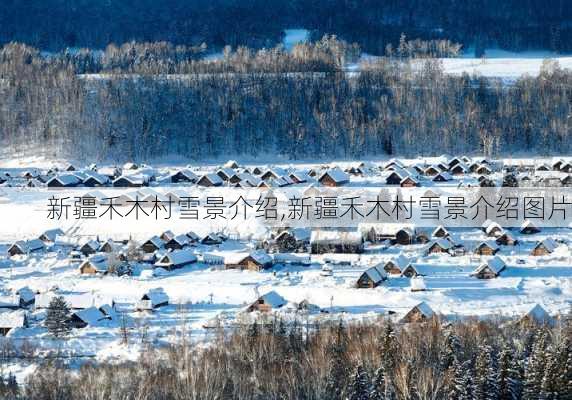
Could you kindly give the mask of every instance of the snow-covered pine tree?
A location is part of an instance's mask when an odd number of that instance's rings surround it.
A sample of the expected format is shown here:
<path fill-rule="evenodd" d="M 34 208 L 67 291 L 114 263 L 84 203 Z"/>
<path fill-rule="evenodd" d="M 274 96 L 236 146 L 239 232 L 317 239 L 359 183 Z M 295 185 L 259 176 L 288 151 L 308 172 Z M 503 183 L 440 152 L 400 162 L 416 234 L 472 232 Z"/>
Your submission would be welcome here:
<path fill-rule="evenodd" d="M 59 338 L 67 336 L 71 331 L 71 327 L 69 317 L 70 311 L 65 299 L 61 296 L 55 296 L 50 302 L 47 309 L 46 318 L 44 323 L 49 333 L 54 337 Z"/>
<path fill-rule="evenodd" d="M 461 346 L 459 338 L 452 331 L 448 331 L 445 336 L 445 341 L 443 345 L 442 349 L 439 355 L 439 360 L 440 366 L 443 371 L 447 370 L 453 363 L 456 358 L 458 358 L 460 352 Z"/>
<path fill-rule="evenodd" d="M 351 378 L 350 384 L 347 390 L 348 396 L 348 400 L 370 400 L 371 384 L 371 380 L 364 367 L 358 364 Z"/>
<path fill-rule="evenodd" d="M 535 333 L 535 338 L 525 367 L 523 385 L 522 400 L 537 400 L 541 389 L 542 381 L 544 374 L 544 369 L 546 361 L 547 334 L 544 330 L 540 329 Z"/>
<path fill-rule="evenodd" d="M 499 400 L 516 400 L 520 398 L 521 392 L 521 378 L 518 363 L 515 359 L 514 353 L 511 347 L 505 342 L 498 356 L 498 380 Z"/>
<path fill-rule="evenodd" d="M 371 386 L 371 391 L 369 395 L 370 400 L 387 400 L 393 398 L 391 395 L 391 387 L 385 372 L 385 369 L 382 364 L 375 372 Z"/>
<path fill-rule="evenodd" d="M 396 363 L 396 355 L 397 341 L 394 330 L 393 325 L 388 320 L 384 328 L 383 333 L 379 339 L 379 347 L 380 355 L 382 360 L 382 364 L 386 372 L 386 379 L 387 377 L 387 372 L 394 370 Z"/>
<path fill-rule="evenodd" d="M 568 400 L 572 400 L 572 345 L 570 341 L 566 337 L 563 341 L 560 352 L 561 356 L 561 368 L 559 380 L 561 390 L 565 395 L 561 398 Z"/>
<path fill-rule="evenodd" d="M 445 389 L 445 398 L 452 400 L 471 400 L 472 388 L 472 382 L 470 378 L 470 367 L 469 362 L 462 363 L 456 358 L 455 358 L 448 370 L 450 378 L 446 388 Z"/>
<path fill-rule="evenodd" d="M 497 380 L 498 374 L 494 360 L 493 351 L 490 345 L 483 345 L 479 349 L 475 363 L 475 379 L 474 400 L 496 400 L 498 397 L 498 387 Z"/>
<path fill-rule="evenodd" d="M 560 371 L 559 360 L 557 352 L 557 348 L 553 346 L 549 346 L 545 353 L 546 361 L 542 378 L 539 396 L 539 399 L 544 400 L 555 400 L 560 399 L 559 374 Z"/>
<path fill-rule="evenodd" d="M 330 354 L 330 363 L 328 375 L 326 381 L 325 398 L 333 400 L 342 399 L 348 375 L 346 354 L 347 338 L 344 326 L 341 319 L 336 330 L 334 343 L 331 344 L 328 350 Z"/>

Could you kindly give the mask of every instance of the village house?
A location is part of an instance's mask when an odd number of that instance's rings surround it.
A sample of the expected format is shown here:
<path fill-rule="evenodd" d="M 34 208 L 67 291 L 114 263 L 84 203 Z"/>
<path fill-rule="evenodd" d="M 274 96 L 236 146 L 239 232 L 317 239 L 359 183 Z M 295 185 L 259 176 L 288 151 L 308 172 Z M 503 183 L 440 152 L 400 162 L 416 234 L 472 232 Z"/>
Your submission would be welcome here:
<path fill-rule="evenodd" d="M 96 255 L 90 258 L 83 261 L 79 267 L 80 274 L 88 274 L 90 275 L 101 274 L 103 275 L 109 273 L 109 267 L 108 258 L 103 255 Z"/>
<path fill-rule="evenodd" d="M 437 316 L 435 313 L 427 303 L 421 302 L 415 306 L 409 311 L 405 315 L 401 320 L 402 323 L 411 323 L 424 322 L 432 319 Z"/>
<path fill-rule="evenodd" d="M 537 243 L 531 252 L 532 257 L 533 256 L 545 256 L 550 254 L 554 252 L 558 246 L 558 245 L 553 239 L 549 238 L 547 238 Z"/>
<path fill-rule="evenodd" d="M 448 168 L 451 169 L 456 166 L 460 164 L 462 164 L 465 162 L 459 157 L 453 157 L 448 163 Z"/>
<path fill-rule="evenodd" d="M 204 245 L 218 245 L 223 243 L 223 238 L 217 234 L 215 233 L 210 233 L 206 235 L 201 239 L 200 243 Z"/>
<path fill-rule="evenodd" d="M 272 257 L 266 253 L 262 251 L 255 251 L 236 260 L 227 260 L 225 257 L 225 269 L 236 269 L 254 271 L 261 271 L 270 268 L 272 265 Z"/>
<path fill-rule="evenodd" d="M 81 184 L 82 180 L 78 176 L 71 174 L 67 174 L 65 175 L 59 175 L 51 178 L 46 183 L 48 188 L 64 188 L 75 187 Z"/>
<path fill-rule="evenodd" d="M 436 239 L 428 244 L 427 247 L 426 254 L 435 254 L 448 253 L 452 250 L 454 246 L 453 245 L 449 240 L 445 239 Z"/>
<path fill-rule="evenodd" d="M 165 243 L 165 248 L 171 250 L 178 250 L 182 249 L 187 246 L 188 246 L 190 241 L 188 236 L 186 234 L 182 234 L 173 237 Z"/>
<path fill-rule="evenodd" d="M 385 280 L 387 279 L 387 275 L 382 266 L 380 264 L 375 266 L 371 267 L 364 271 L 358 279 L 356 285 L 359 288 L 374 288 L 381 284 Z"/>
<path fill-rule="evenodd" d="M 434 229 L 431 236 L 435 238 L 445 238 L 450 237 L 450 234 L 446 228 L 441 225 Z"/>
<path fill-rule="evenodd" d="M 336 167 L 328 170 L 322 173 L 318 179 L 318 181 L 321 185 L 331 187 L 337 187 L 349 183 L 350 180 L 348 174 Z"/>
<path fill-rule="evenodd" d="M 110 319 L 98 308 L 93 306 L 91 307 L 73 312 L 70 317 L 70 323 L 72 327 L 78 329 L 82 329 L 88 326 L 93 326 L 97 325 L 101 321 Z"/>
<path fill-rule="evenodd" d="M 86 173 L 86 177 L 83 180 L 83 185 L 87 187 L 98 187 L 105 186 L 109 184 L 110 180 L 107 176 L 96 173 L 96 172 L 91 171 Z"/>
<path fill-rule="evenodd" d="M 434 182 L 448 182 L 453 180 L 453 177 L 447 172 L 441 172 L 435 176 L 432 180 Z"/>
<path fill-rule="evenodd" d="M 490 279 L 495 278 L 499 276 L 501 272 L 505 270 L 506 266 L 505 262 L 504 262 L 500 257 L 496 256 L 479 265 L 470 275 L 480 279 Z"/>
<path fill-rule="evenodd" d="M 18 241 L 13 244 L 9 247 L 7 252 L 10 256 L 30 254 L 31 253 L 40 251 L 45 248 L 44 242 L 39 239 L 34 239 L 26 241 Z"/>
<path fill-rule="evenodd" d="M 45 232 L 40 235 L 38 239 L 45 243 L 55 243 L 57 236 L 64 236 L 65 234 L 63 230 L 59 228 L 55 228 L 55 229 L 46 230 Z"/>
<path fill-rule="evenodd" d="M 572 175 L 568 175 L 560 179 L 561 182 L 561 186 L 566 187 L 572 187 Z"/>
<path fill-rule="evenodd" d="M 96 240 L 90 240 L 86 242 L 79 248 L 79 250 L 84 256 L 88 256 L 94 254 L 99 251 L 100 245 L 100 243 Z"/>
<path fill-rule="evenodd" d="M 491 168 L 488 165 L 484 164 L 480 164 L 475 170 L 474 172 L 480 175 L 489 175 L 493 172 Z"/>
<path fill-rule="evenodd" d="M 113 187 L 139 187 L 148 186 L 150 179 L 147 175 L 141 174 L 135 174 L 131 175 L 123 175 L 115 179 L 112 184 Z"/>
<path fill-rule="evenodd" d="M 115 179 L 116 178 L 121 175 L 121 170 L 120 172 L 119 168 L 115 167 L 111 166 L 113 167 L 105 167 L 97 168 L 97 173 L 101 175 L 106 176 L 110 181 Z"/>
<path fill-rule="evenodd" d="M 463 175 L 469 172 L 469 168 L 462 163 L 459 163 L 454 166 L 450 168 L 450 173 L 453 175 L 460 176 L 458 175 Z"/>
<path fill-rule="evenodd" d="M 550 316 L 546 310 L 539 304 L 535 304 L 518 322 L 519 325 L 526 327 L 550 326 L 554 326 L 556 322 L 554 318 Z"/>
<path fill-rule="evenodd" d="M 176 250 L 165 254 L 155 263 L 155 267 L 159 267 L 164 268 L 170 270 L 183 267 L 190 264 L 197 262 L 197 258 L 195 254 L 190 250 Z"/>
<path fill-rule="evenodd" d="M 398 257 L 393 258 L 386 262 L 383 268 L 388 274 L 397 275 L 401 274 L 405 268 L 411 264 L 410 260 L 401 253 Z"/>
<path fill-rule="evenodd" d="M 235 169 L 239 168 L 239 164 L 234 160 L 228 160 L 223 166 L 223 168 L 228 168 Z"/>
<path fill-rule="evenodd" d="M 406 176 L 399 184 L 400 186 L 405 188 L 410 187 L 415 187 L 419 186 L 419 181 L 414 178 L 410 176 Z"/>
<path fill-rule="evenodd" d="M 28 320 L 27 313 L 21 309 L 16 311 L 6 311 L 0 312 L 0 334 L 5 337 L 11 330 L 19 328 L 28 328 Z"/>
<path fill-rule="evenodd" d="M 179 183 L 184 182 L 193 183 L 197 181 L 198 180 L 198 176 L 190 170 L 188 169 L 180 169 L 171 175 L 170 180 L 173 183 Z"/>
<path fill-rule="evenodd" d="M 520 229 L 520 233 L 525 234 L 532 234 L 539 233 L 540 229 L 533 224 L 530 220 L 525 220 L 521 226 Z"/>
<path fill-rule="evenodd" d="M 275 291 L 271 291 L 261 296 L 253 303 L 247 307 L 246 311 L 251 312 L 255 311 L 267 313 L 280 308 L 287 304 L 287 301 Z"/>
<path fill-rule="evenodd" d="M 222 179 L 224 181 L 230 181 L 233 176 L 234 176 L 236 172 L 233 169 L 229 168 L 221 168 L 216 171 L 216 175 L 218 175 L 220 179 Z"/>
<path fill-rule="evenodd" d="M 491 256 L 496 254 L 499 250 L 498 246 L 495 242 L 483 241 L 476 245 L 474 249 L 474 254 L 484 256 Z"/>
<path fill-rule="evenodd" d="M 395 244 L 406 245 L 413 244 L 415 237 L 415 229 L 413 224 L 395 223 L 362 223 L 357 226 L 358 228 L 366 240 L 372 243 L 379 243 L 388 240 Z"/>
<path fill-rule="evenodd" d="M 513 246 L 519 243 L 514 237 L 513 234 L 508 231 L 504 231 L 496 240 L 496 243 L 499 245 Z"/>
<path fill-rule="evenodd" d="M 26 286 L 24 286 L 16 291 L 16 295 L 18 296 L 19 300 L 19 305 L 21 308 L 25 308 L 29 307 L 33 305 L 35 301 L 35 296 L 37 293 L 33 291 L 33 290 Z"/>
<path fill-rule="evenodd" d="M 417 277 L 421 276 L 425 276 L 426 274 L 421 268 L 420 266 L 409 263 L 402 271 L 401 276 L 409 278 Z"/>
<path fill-rule="evenodd" d="M 434 165 L 430 165 L 432 166 L 427 167 L 424 172 L 424 175 L 429 176 L 436 176 L 440 173 L 443 172 L 440 168 Z"/>
<path fill-rule="evenodd" d="M 269 252 L 291 252 L 304 251 L 309 244 L 310 234 L 310 230 L 303 228 L 296 228 L 294 229 L 286 229 L 279 232 L 270 239 L 263 242 L 263 247 Z"/>
<path fill-rule="evenodd" d="M 119 246 L 111 239 L 108 239 L 106 242 L 101 245 L 98 251 L 106 253 L 113 253 L 119 250 Z"/>
<path fill-rule="evenodd" d="M 148 291 L 142 295 L 140 299 L 137 303 L 135 308 L 139 311 L 150 311 L 157 308 L 169 305 L 169 298 L 162 288 L 153 288 Z"/>
<path fill-rule="evenodd" d="M 336 253 L 362 253 L 364 248 L 362 234 L 356 230 L 336 230 L 316 229 L 311 232 L 310 240 L 311 254 Z"/>
<path fill-rule="evenodd" d="M 288 171 L 282 168 L 270 168 L 263 173 L 261 174 L 260 179 L 264 181 L 268 181 L 277 179 L 283 176 L 287 175 Z"/>
<path fill-rule="evenodd" d="M 206 174 L 200 177 L 197 182 L 196 184 L 199 186 L 208 187 L 215 187 L 223 185 L 223 180 L 216 174 L 211 174 Z"/>
<path fill-rule="evenodd" d="M 164 244 L 163 240 L 157 236 L 153 236 L 153 237 L 144 242 L 140 247 L 141 250 L 146 253 L 153 253 L 158 250 L 162 248 L 163 248 Z"/>

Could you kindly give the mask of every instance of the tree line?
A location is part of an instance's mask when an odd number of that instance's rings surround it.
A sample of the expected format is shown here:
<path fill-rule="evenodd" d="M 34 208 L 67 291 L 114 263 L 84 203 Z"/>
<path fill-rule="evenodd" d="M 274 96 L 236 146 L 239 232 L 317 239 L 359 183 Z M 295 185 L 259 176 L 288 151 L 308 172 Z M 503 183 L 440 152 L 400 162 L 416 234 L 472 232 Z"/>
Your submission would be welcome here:
<path fill-rule="evenodd" d="M 255 48 L 272 47 L 281 40 L 283 28 L 300 27 L 310 29 L 315 37 L 321 37 L 325 33 L 334 33 L 350 42 L 357 42 L 370 54 L 383 55 L 388 44 L 397 47 L 401 33 L 424 40 L 448 38 L 479 51 L 487 47 L 498 47 L 511 50 L 546 49 L 562 52 L 572 51 L 572 28 L 569 23 L 572 18 L 572 4 L 566 0 L 504 0 L 500 3 L 493 0 L 364 0 L 358 1 L 336 0 L 295 0 L 274 2 L 270 8 L 264 0 L 140 0 L 136 2 L 126 0 L 102 1 L 80 0 L 67 1 L 57 0 L 3 1 L 0 11 L 0 44 L 18 41 L 46 50 L 55 51 L 66 47 L 103 49 L 110 43 L 166 41 L 179 45 L 198 45 L 206 43 L 214 49 L 220 49 L 227 45 L 235 47 L 242 45 Z"/>
<path fill-rule="evenodd" d="M 250 399 L 405 400 L 437 399 L 464 400 L 569 399 L 572 395 L 572 326 L 565 315 L 562 322 L 553 327 L 522 324 L 512 320 L 465 321 L 445 322 L 436 318 L 420 324 L 394 325 L 386 319 L 368 323 L 331 323 L 312 326 L 295 320 L 287 324 L 279 318 L 269 319 L 263 324 L 254 323 L 229 332 L 218 329 L 208 347 L 194 346 L 181 334 L 176 342 L 167 348 L 158 348 L 146 342 L 141 359 L 136 362 L 84 364 L 78 371 L 55 361 L 47 362 L 30 375 L 18 394 L 27 399 L 139 399 L 143 400 L 160 399 Z M 141 339 L 132 332 L 128 338 L 132 343 Z"/>
<path fill-rule="evenodd" d="M 195 50 L 162 43 L 130 43 L 108 49 L 102 57 L 64 52 L 47 57 L 29 46 L 13 43 L 0 48 L 0 143 L 7 156 L 45 155 L 84 160 L 144 161 L 177 154 L 193 161 L 231 155 L 255 157 L 270 154 L 287 158 L 350 158 L 398 154 L 404 156 L 474 153 L 500 155 L 523 151 L 544 155 L 568 153 L 572 150 L 570 138 L 572 73 L 559 67 L 557 63 L 547 61 L 538 77 L 524 77 L 509 85 L 498 80 L 469 75 L 455 76 L 445 74 L 439 62 L 433 59 L 413 60 L 397 56 L 375 59 L 363 64 L 360 72 L 345 72 L 342 67 L 356 54 L 356 46 L 327 35 L 319 41 L 298 46 L 290 53 L 277 48 L 257 51 L 246 48 L 228 49 L 220 60 L 194 59 Z"/>

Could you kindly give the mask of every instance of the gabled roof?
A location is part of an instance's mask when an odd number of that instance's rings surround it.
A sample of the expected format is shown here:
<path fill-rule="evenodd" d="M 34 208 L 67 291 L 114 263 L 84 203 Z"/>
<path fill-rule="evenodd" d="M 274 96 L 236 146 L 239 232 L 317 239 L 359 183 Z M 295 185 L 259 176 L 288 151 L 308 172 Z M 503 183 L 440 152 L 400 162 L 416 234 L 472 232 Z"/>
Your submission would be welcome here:
<path fill-rule="evenodd" d="M 105 175 L 103 175 L 93 171 L 88 171 L 90 172 L 86 172 L 85 177 L 83 180 L 85 182 L 88 180 L 93 180 L 98 184 L 103 185 L 108 183 L 109 181 L 109 177 Z"/>
<path fill-rule="evenodd" d="M 68 187 L 77 185 L 81 183 L 81 179 L 77 176 L 73 174 L 62 174 L 64 175 L 60 175 L 53 177 L 47 181 L 48 186 L 52 186 L 53 182 L 58 182 L 62 186 L 66 186 Z"/>
<path fill-rule="evenodd" d="M 272 257 L 265 252 L 263 251 L 254 251 L 249 254 L 250 258 L 251 256 L 258 264 L 263 265 L 268 264 L 272 262 Z"/>
<path fill-rule="evenodd" d="M 454 246 L 453 245 L 449 240 L 440 238 L 430 242 L 427 246 L 427 249 L 429 249 L 434 246 L 432 245 L 437 245 L 443 249 L 448 250 L 452 248 Z"/>
<path fill-rule="evenodd" d="M 375 283 L 379 283 L 387 278 L 387 273 L 383 270 L 383 266 L 379 265 L 378 265 L 371 267 L 364 271 L 364 273 L 369 279 Z"/>
<path fill-rule="evenodd" d="M 520 231 L 522 231 L 526 229 L 538 229 L 535 224 L 531 221 L 529 220 L 525 220 L 522 224 L 520 228 Z"/>
<path fill-rule="evenodd" d="M 227 179 L 231 178 L 236 172 L 231 168 L 221 168 L 217 170 L 216 173 L 220 178 L 220 174 L 224 175 Z"/>
<path fill-rule="evenodd" d="M 477 250 L 482 247 L 486 247 L 490 248 L 494 250 L 498 250 L 499 248 L 498 244 L 494 241 L 481 241 L 480 243 L 479 241 L 475 247 L 475 250 Z"/>
<path fill-rule="evenodd" d="M 170 241 L 173 241 L 177 243 L 182 246 L 188 244 L 189 240 L 189 236 L 188 236 L 185 234 L 179 234 L 181 235 L 177 235 L 171 238 Z"/>
<path fill-rule="evenodd" d="M 531 320 L 541 325 L 546 324 L 550 325 L 554 323 L 554 320 L 543 307 L 538 304 L 535 304 L 523 317 Z"/>
<path fill-rule="evenodd" d="M 497 222 L 491 221 L 484 229 L 486 234 L 489 235 L 496 229 L 498 229 L 502 232 L 503 232 L 503 228 Z"/>
<path fill-rule="evenodd" d="M 14 243 L 11 247 L 16 247 L 18 248 L 24 253 L 36 251 L 44 248 L 44 243 L 39 239 L 31 239 L 33 240 L 23 241 L 18 241 Z"/>
<path fill-rule="evenodd" d="M 552 252 L 558 247 L 558 243 L 553 239 L 551 238 L 547 238 L 537 243 L 535 247 L 536 248 L 540 246 L 543 246 L 547 251 Z"/>
<path fill-rule="evenodd" d="M 173 177 L 177 175 L 181 175 L 188 179 L 190 181 L 195 181 L 199 178 L 198 177 L 194 172 L 189 169 L 184 168 L 175 172 L 170 176 Z"/>
<path fill-rule="evenodd" d="M 101 255 L 97 255 L 83 261 L 79 267 L 80 271 L 84 266 L 89 264 L 90 265 L 94 267 L 97 272 L 105 273 L 109 270 L 109 266 L 107 257 Z"/>
<path fill-rule="evenodd" d="M 164 243 L 164 241 L 159 237 L 155 235 L 142 244 L 149 243 L 153 244 L 155 247 L 159 248 L 163 247 Z"/>
<path fill-rule="evenodd" d="M 87 308 L 74 312 L 73 315 L 88 325 L 92 326 L 97 324 L 100 320 L 106 319 L 106 316 L 96 307 L 92 306 L 92 307 Z"/>
<path fill-rule="evenodd" d="M 52 242 L 55 242 L 57 236 L 64 236 L 64 234 L 65 234 L 63 230 L 59 228 L 54 228 L 56 229 L 52 229 L 44 231 L 40 236 Z"/>
<path fill-rule="evenodd" d="M 401 270 L 402 270 L 408 266 L 411 262 L 408 257 L 404 256 L 403 254 L 400 254 L 396 257 L 391 259 L 390 262 L 391 262 L 395 265 Z"/>
<path fill-rule="evenodd" d="M 337 167 L 329 169 L 322 173 L 318 179 L 318 181 L 321 181 L 325 176 L 329 176 L 333 181 L 339 184 L 349 182 L 350 179 L 348 174 L 344 172 L 344 171 Z"/>
<path fill-rule="evenodd" d="M 147 291 L 147 292 L 142 295 L 141 300 L 148 300 L 152 303 L 151 304 L 153 307 L 160 304 L 167 303 L 168 303 L 169 299 L 168 295 L 167 295 L 163 289 L 164 288 L 154 288 Z"/>
<path fill-rule="evenodd" d="M 192 263 L 197 261 L 197 258 L 193 252 L 189 250 L 177 250 L 165 254 L 155 265 L 160 267 L 165 266 L 172 266 L 184 265 Z"/>
<path fill-rule="evenodd" d="M 26 303 L 32 302 L 35 298 L 35 293 L 33 290 L 26 286 L 24 286 L 16 291 L 17 296 L 18 295 L 20 299 Z"/>
<path fill-rule="evenodd" d="M 98 241 L 94 240 L 90 240 L 88 241 L 83 243 L 80 247 L 81 248 L 87 247 L 95 251 L 96 251 L 100 248 L 100 244 Z"/>
<path fill-rule="evenodd" d="M 284 298 L 275 291 L 271 291 L 259 297 L 259 300 L 263 300 L 265 304 L 266 304 L 270 305 L 273 309 L 283 307 L 287 302 Z"/>
<path fill-rule="evenodd" d="M 425 302 L 421 302 L 412 308 L 412 310 L 416 309 L 423 315 L 427 318 L 432 318 L 435 314 L 434 312 L 429 305 Z"/>
<path fill-rule="evenodd" d="M 198 179 L 198 182 L 204 179 L 208 181 L 214 186 L 218 186 L 223 184 L 223 181 L 217 174 L 213 173 L 208 173 L 210 174 L 205 174 Z"/>
<path fill-rule="evenodd" d="M 473 271 L 472 275 L 475 275 L 479 273 L 488 268 L 492 272 L 496 275 L 498 275 L 506 268 L 506 264 L 500 257 L 496 256 L 492 258 L 481 264 Z"/>
<path fill-rule="evenodd" d="M 453 180 L 453 177 L 447 172 L 440 172 L 440 173 L 436 175 L 433 179 L 433 181 L 436 181 L 440 179 L 440 180 L 449 181 Z"/>

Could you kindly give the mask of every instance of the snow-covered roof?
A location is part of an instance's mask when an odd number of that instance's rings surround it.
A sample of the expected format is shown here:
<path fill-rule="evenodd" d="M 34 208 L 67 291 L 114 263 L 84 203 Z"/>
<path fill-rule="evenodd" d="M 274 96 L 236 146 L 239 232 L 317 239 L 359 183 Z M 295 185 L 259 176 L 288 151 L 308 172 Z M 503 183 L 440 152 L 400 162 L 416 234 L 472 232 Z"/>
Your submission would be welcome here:
<path fill-rule="evenodd" d="M 535 247 L 543 246 L 547 251 L 552 252 L 558 247 L 558 244 L 554 239 L 550 238 L 546 238 L 540 242 L 539 241 Z"/>
<path fill-rule="evenodd" d="M 497 255 L 478 266 L 473 273 L 473 274 L 477 274 L 488 268 L 488 269 L 496 275 L 497 275 L 505 269 L 506 265 L 506 263 L 499 257 Z"/>
<path fill-rule="evenodd" d="M 31 239 L 33 240 L 23 241 L 19 241 L 15 242 L 12 246 L 17 247 L 24 253 L 36 251 L 44 248 L 44 243 L 39 239 Z"/>
<path fill-rule="evenodd" d="M 272 261 L 272 257 L 265 252 L 260 250 L 259 251 L 255 251 L 250 253 L 249 256 L 253 259 L 258 263 L 262 265 L 271 263 Z"/>
<path fill-rule="evenodd" d="M 522 231 L 528 228 L 538 229 L 535 224 L 531 221 L 529 220 L 525 220 L 522 224 L 520 230 Z"/>
<path fill-rule="evenodd" d="M 96 325 L 100 321 L 107 318 L 97 307 L 92 306 L 75 312 L 73 314 L 82 321 L 91 326 Z"/>
<path fill-rule="evenodd" d="M 453 177 L 447 172 L 441 172 L 433 178 L 433 182 L 434 181 L 440 180 L 449 181 L 453 180 Z"/>
<path fill-rule="evenodd" d="M 64 295 L 52 292 L 48 292 L 44 293 L 36 294 L 35 299 L 35 308 L 48 308 L 50 301 L 55 297 L 62 296 L 68 305 L 72 309 L 81 309 L 88 308 L 95 305 L 98 299 L 96 299 L 93 295 L 89 293 L 71 294 L 66 294 Z"/>
<path fill-rule="evenodd" d="M 189 241 L 189 236 L 188 236 L 185 234 L 179 234 L 181 235 L 177 235 L 171 238 L 170 241 L 173 241 L 177 243 L 182 246 L 186 245 Z"/>
<path fill-rule="evenodd" d="M 198 261 L 196 256 L 191 250 L 186 249 L 182 250 L 176 250 L 172 252 L 165 254 L 155 265 L 160 267 L 167 266 L 173 266 L 189 264 Z"/>
<path fill-rule="evenodd" d="M 18 310 L 16 311 L 8 311 L 0 312 L 0 328 L 6 329 L 7 328 L 11 329 L 14 328 L 20 328 L 25 326 L 26 316 L 26 312 L 22 310 Z"/>
<path fill-rule="evenodd" d="M 270 305 L 273 309 L 283 307 L 287 302 L 284 298 L 275 291 L 271 291 L 261 296 L 259 300 L 263 300 L 265 304 L 266 304 Z"/>
<path fill-rule="evenodd" d="M 425 282 L 423 278 L 419 276 L 415 277 L 410 278 L 410 289 L 413 291 L 421 291 L 426 290 L 426 286 Z"/>
<path fill-rule="evenodd" d="M 169 299 L 168 296 L 163 289 L 164 288 L 153 288 L 148 291 L 142 295 L 141 299 L 144 300 L 150 300 L 153 307 L 160 304 L 167 303 L 168 303 Z"/>
<path fill-rule="evenodd" d="M 217 175 L 220 174 L 221 174 L 227 177 L 227 178 L 231 178 L 236 172 L 231 168 L 221 168 L 217 170 Z"/>
<path fill-rule="evenodd" d="M 46 230 L 43 234 L 40 235 L 40 238 L 44 238 L 52 242 L 55 242 L 57 236 L 61 236 L 65 235 L 63 230 L 59 228 L 55 228 L 55 229 Z"/>
<path fill-rule="evenodd" d="M 171 177 L 179 174 L 182 175 L 188 179 L 188 180 L 193 181 L 197 179 L 198 179 L 198 177 L 194 172 L 189 169 L 185 168 L 184 168 L 174 172 L 171 176 Z"/>
<path fill-rule="evenodd" d="M 447 250 L 452 248 L 454 246 L 453 245 L 449 240 L 440 238 L 430 242 L 427 247 L 428 250 L 436 244 L 443 249 Z"/>
<path fill-rule="evenodd" d="M 145 242 L 146 243 L 148 242 L 154 245 L 155 247 L 160 248 L 164 245 L 164 241 L 159 237 L 155 235 L 155 236 L 152 237 Z"/>
<path fill-rule="evenodd" d="M 199 177 L 199 181 L 205 179 L 209 181 L 212 185 L 221 185 L 223 184 L 223 180 L 216 174 L 214 173 L 210 173 L 208 174 L 204 174 L 200 179 Z"/>
<path fill-rule="evenodd" d="M 79 269 L 81 270 L 84 266 L 89 265 L 93 266 L 97 272 L 107 272 L 109 268 L 109 266 L 107 257 L 101 256 L 102 255 L 98 255 L 83 261 L 80 266 Z"/>
<path fill-rule="evenodd" d="M 491 234 L 495 229 L 499 229 L 502 233 L 503 229 L 497 222 L 491 221 L 490 222 L 485 228 L 484 226 L 484 228 L 487 235 Z"/>
<path fill-rule="evenodd" d="M 364 271 L 364 274 L 368 276 L 373 282 L 378 283 L 386 279 L 387 275 L 385 271 L 383 270 L 383 266 L 379 265 L 378 265 L 371 267 Z"/>
<path fill-rule="evenodd" d="M 349 175 L 339 168 L 335 168 L 329 169 L 322 173 L 318 179 L 318 181 L 321 181 L 326 175 L 330 177 L 334 182 L 339 183 L 337 184 L 342 183 L 349 182 Z"/>
<path fill-rule="evenodd" d="M 493 250 L 498 250 L 499 248 L 499 247 L 495 241 L 480 241 L 475 247 L 475 251 L 482 247 L 487 247 L 492 249 Z"/>
<path fill-rule="evenodd" d="M 85 182 L 89 179 L 93 180 L 98 184 L 103 185 L 108 183 L 109 182 L 109 178 L 107 175 L 103 175 L 93 171 L 86 172 L 86 177 L 82 180 Z"/>
<path fill-rule="evenodd" d="M 20 299 L 26 303 L 28 303 L 34 300 L 35 298 L 35 293 L 33 290 L 26 286 L 24 286 L 16 291 L 17 296 L 18 295 Z"/>
<path fill-rule="evenodd" d="M 435 314 L 431 307 L 425 302 L 422 302 L 413 307 L 420 311 L 425 317 L 430 318 Z"/>
<path fill-rule="evenodd" d="M 73 174 L 63 174 L 65 175 L 60 175 L 53 177 L 52 178 L 48 180 L 47 184 L 50 185 L 54 182 L 58 182 L 61 186 L 72 186 L 77 185 L 82 182 L 81 181 L 81 180 L 77 175 Z"/>
<path fill-rule="evenodd" d="M 524 318 L 530 319 L 539 324 L 553 324 L 554 320 L 542 306 L 538 304 L 536 304 L 523 316 L 523 320 Z"/>
<path fill-rule="evenodd" d="M 93 250 L 96 251 L 99 249 L 100 245 L 100 244 L 98 241 L 94 240 L 90 240 L 88 241 L 83 243 L 81 246 L 82 250 L 84 248 L 88 248 Z"/>

